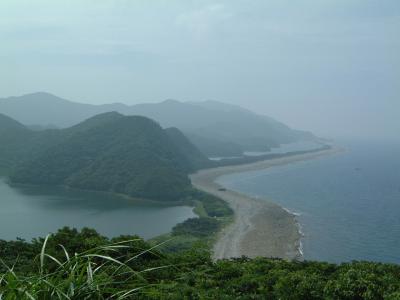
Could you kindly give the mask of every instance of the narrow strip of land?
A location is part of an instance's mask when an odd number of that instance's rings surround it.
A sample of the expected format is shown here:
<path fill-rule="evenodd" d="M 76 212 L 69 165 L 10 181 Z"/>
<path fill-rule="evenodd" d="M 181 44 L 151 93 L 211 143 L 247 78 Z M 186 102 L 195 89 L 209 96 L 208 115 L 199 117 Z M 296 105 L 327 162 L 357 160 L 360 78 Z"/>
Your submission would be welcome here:
<path fill-rule="evenodd" d="M 226 190 L 216 182 L 217 178 L 223 175 L 234 173 L 263 169 L 275 166 L 284 165 L 300 161 L 308 160 L 331 154 L 337 153 L 342 150 L 335 148 L 325 150 L 289 156 L 261 161 L 249 164 L 221 167 L 202 170 L 190 176 L 193 185 L 197 188 L 203 191 L 214 195 L 228 202 L 235 213 L 234 221 L 221 231 L 214 246 L 213 253 L 214 259 L 218 259 L 244 256 L 251 257 L 263 256 L 268 257 L 278 257 L 288 259 L 296 259 L 301 258 L 300 245 L 300 240 L 301 236 L 295 216 L 280 206 L 270 201 L 255 199 L 231 190 Z"/>

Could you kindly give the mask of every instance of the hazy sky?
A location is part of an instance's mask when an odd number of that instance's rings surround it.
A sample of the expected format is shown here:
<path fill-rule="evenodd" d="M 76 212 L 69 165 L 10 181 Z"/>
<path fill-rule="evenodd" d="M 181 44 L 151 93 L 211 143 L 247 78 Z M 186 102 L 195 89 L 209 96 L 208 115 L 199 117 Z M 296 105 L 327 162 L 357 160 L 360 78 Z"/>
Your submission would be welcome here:
<path fill-rule="evenodd" d="M 0 97 L 40 91 L 46 91 L 71 100 L 90 103 L 123 102 L 128 104 L 159 101 L 170 98 L 186 101 L 213 99 L 240 105 L 276 118 L 298 128 L 311 130 L 321 135 L 371 135 L 400 136 L 400 0 L 225 0 L 220 1 L 94 0 L 36 1 L 0 0 Z"/>

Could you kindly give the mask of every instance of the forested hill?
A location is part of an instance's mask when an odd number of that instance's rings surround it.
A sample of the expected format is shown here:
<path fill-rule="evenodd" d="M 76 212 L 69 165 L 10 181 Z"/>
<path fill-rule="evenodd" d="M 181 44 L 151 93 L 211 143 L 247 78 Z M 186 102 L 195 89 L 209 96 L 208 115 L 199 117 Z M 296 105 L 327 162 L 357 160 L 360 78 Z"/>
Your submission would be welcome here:
<path fill-rule="evenodd" d="M 10 126 L 14 124 L 12 129 L 0 134 L 0 152 L 4 153 L 4 165 L 8 165 L 14 171 L 10 172 L 11 182 L 44 185 L 64 185 L 75 188 L 121 193 L 136 197 L 140 197 L 158 200 L 179 200 L 191 186 L 187 174 L 208 163 L 208 159 L 199 152 L 177 129 L 164 130 L 154 121 L 145 117 L 137 116 L 124 116 L 114 112 L 98 115 L 70 128 L 59 130 L 46 130 L 38 132 L 29 130 L 11 119 L 3 117 Z M 13 134 L 18 137 L 13 145 L 5 145 L 3 141 Z M 19 157 L 10 154 L 20 148 L 33 150 L 19 153 Z"/>
<path fill-rule="evenodd" d="M 118 103 L 99 105 L 91 105 L 74 102 L 46 93 L 41 92 L 21 96 L 0 99 L 0 112 L 4 113 L 22 123 L 36 129 L 52 127 L 66 128 L 77 124 L 86 119 L 102 113 L 114 111 L 127 115 L 139 115 L 148 117 L 156 121 L 164 128 L 175 127 L 182 131 L 202 152 L 209 156 L 239 156 L 245 151 L 266 151 L 270 148 L 282 144 L 302 140 L 317 139 L 311 133 L 293 129 L 278 121 L 267 116 L 258 114 L 237 106 L 215 101 L 191 102 L 182 102 L 174 100 L 168 100 L 158 103 L 148 103 L 129 105 Z"/>
<path fill-rule="evenodd" d="M 23 144 L 31 135 L 30 131 L 24 126 L 18 122 L 0 113 L 0 169 L 8 169 L 11 164 L 15 164 L 21 156 L 22 149 L 20 148 Z"/>
<path fill-rule="evenodd" d="M 0 173 L 8 172 L 16 166 L 26 161 L 35 157 L 49 147 L 56 144 L 64 139 L 63 130 L 32 131 L 20 123 L 5 115 L 0 114 Z"/>

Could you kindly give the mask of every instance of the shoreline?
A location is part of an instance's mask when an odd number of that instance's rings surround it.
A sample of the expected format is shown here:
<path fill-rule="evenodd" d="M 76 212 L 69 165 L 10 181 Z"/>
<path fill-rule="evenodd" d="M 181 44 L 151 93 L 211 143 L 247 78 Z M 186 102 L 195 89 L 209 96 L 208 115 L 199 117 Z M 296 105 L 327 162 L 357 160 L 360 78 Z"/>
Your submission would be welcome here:
<path fill-rule="evenodd" d="M 267 199 L 262 200 L 230 190 L 216 182 L 219 177 L 230 174 L 266 169 L 275 166 L 280 166 L 302 161 L 310 160 L 337 153 L 344 150 L 337 148 L 330 149 L 265 160 L 247 164 L 220 167 L 201 170 L 189 176 L 193 186 L 202 191 L 218 197 L 227 202 L 234 211 L 234 221 L 221 230 L 213 247 L 213 260 L 228 258 L 246 256 L 251 258 L 261 256 L 288 259 L 303 259 L 301 239 L 303 235 L 301 227 L 296 218 L 296 214 Z"/>

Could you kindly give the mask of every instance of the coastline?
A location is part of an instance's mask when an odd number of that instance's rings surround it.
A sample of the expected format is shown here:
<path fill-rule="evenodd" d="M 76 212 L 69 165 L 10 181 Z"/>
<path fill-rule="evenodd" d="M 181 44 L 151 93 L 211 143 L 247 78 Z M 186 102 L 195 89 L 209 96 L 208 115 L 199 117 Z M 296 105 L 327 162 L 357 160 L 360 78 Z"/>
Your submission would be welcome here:
<path fill-rule="evenodd" d="M 287 165 L 291 163 L 310 160 L 344 151 L 338 148 L 332 148 L 326 150 L 289 156 L 240 165 L 226 166 L 202 170 L 190 175 L 193 186 L 200 190 L 221 198 L 229 204 L 235 213 L 234 221 L 223 229 L 218 235 L 213 248 L 213 259 L 220 259 L 245 256 L 252 258 L 257 256 L 274 257 L 286 259 L 302 259 L 302 247 L 301 242 L 302 234 L 300 225 L 297 221 L 295 214 L 273 202 L 265 200 L 256 199 L 246 195 L 227 189 L 216 182 L 219 177 L 224 175 L 264 169 L 275 166 Z"/>

